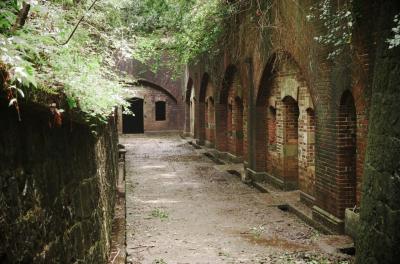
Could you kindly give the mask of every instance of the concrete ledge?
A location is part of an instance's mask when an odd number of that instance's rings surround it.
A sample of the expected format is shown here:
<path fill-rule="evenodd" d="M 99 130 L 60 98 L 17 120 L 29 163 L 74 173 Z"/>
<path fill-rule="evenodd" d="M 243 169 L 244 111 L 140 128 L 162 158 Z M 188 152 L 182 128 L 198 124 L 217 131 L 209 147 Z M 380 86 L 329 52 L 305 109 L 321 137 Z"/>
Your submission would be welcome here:
<path fill-rule="evenodd" d="M 189 132 L 185 132 L 181 133 L 182 137 L 190 137 L 191 136 Z"/>
<path fill-rule="evenodd" d="M 246 174 L 250 180 L 257 182 L 261 182 L 266 180 L 266 173 L 262 172 L 257 172 L 249 168 L 246 168 Z"/>
<path fill-rule="evenodd" d="M 316 221 L 310 216 L 294 205 L 293 205 L 289 203 L 288 206 L 290 212 L 294 214 L 299 218 L 306 223 L 319 231 L 324 234 L 333 234 L 333 233 L 330 229 L 326 227 L 322 224 Z"/>
<path fill-rule="evenodd" d="M 205 142 L 205 146 L 208 148 L 215 148 L 215 143 L 213 143 L 209 141 L 206 140 Z"/>
<path fill-rule="evenodd" d="M 273 186 L 283 190 L 290 190 L 286 188 L 285 187 L 285 182 L 283 180 L 272 175 L 267 173 L 265 173 L 266 177 L 265 179 L 269 184 L 273 185 Z"/>
<path fill-rule="evenodd" d="M 236 156 L 230 153 L 227 153 L 228 157 L 229 160 L 233 163 L 243 163 L 243 158 L 241 157 Z"/>
<path fill-rule="evenodd" d="M 195 141 L 197 145 L 201 146 L 205 146 L 205 141 L 200 139 L 196 139 Z"/>
<path fill-rule="evenodd" d="M 343 234 L 344 232 L 344 221 L 338 218 L 317 206 L 313 206 L 312 211 L 312 218 L 317 222 L 328 228 L 332 233 L 339 234 Z"/>
<path fill-rule="evenodd" d="M 236 163 L 242 163 L 242 161 L 237 157 L 227 152 L 223 152 L 216 149 L 214 149 L 213 152 L 215 156 L 219 159 L 227 162 Z"/>
<path fill-rule="evenodd" d="M 358 212 L 353 210 L 349 208 L 345 210 L 345 234 L 350 236 L 351 237 L 355 240 L 357 239 L 357 236 L 359 228 L 359 219 L 360 217 Z"/>
<path fill-rule="evenodd" d="M 277 188 L 286 191 L 295 190 L 299 189 L 297 187 L 297 182 L 285 181 L 270 174 L 266 172 L 256 172 L 249 168 L 248 167 L 246 172 L 251 179 L 255 181 L 264 181 L 272 185 Z"/>
<path fill-rule="evenodd" d="M 306 205 L 310 207 L 314 206 L 315 202 L 315 198 L 312 196 L 302 191 L 300 191 L 300 201 Z"/>

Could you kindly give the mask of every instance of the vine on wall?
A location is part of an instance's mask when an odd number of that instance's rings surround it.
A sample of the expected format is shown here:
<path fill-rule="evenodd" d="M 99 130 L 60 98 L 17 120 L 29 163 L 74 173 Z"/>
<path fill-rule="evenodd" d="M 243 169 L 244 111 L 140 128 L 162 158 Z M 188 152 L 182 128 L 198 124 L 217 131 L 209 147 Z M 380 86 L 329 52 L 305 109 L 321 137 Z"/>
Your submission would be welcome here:
<path fill-rule="evenodd" d="M 395 26 L 396 27 L 392 28 L 393 37 L 388 39 L 387 42 L 389 45 L 389 49 L 392 49 L 396 47 L 400 46 L 400 14 L 399 14 L 394 17 L 393 21 L 395 24 Z"/>
<path fill-rule="evenodd" d="M 307 16 L 307 20 L 311 22 L 317 22 L 324 27 L 322 34 L 314 37 L 314 40 L 320 44 L 329 48 L 329 51 L 327 59 L 333 60 L 343 53 L 346 48 L 350 46 L 352 39 L 352 32 L 354 24 L 354 20 L 352 10 L 352 0 L 344 4 L 340 5 L 333 4 L 332 0 L 323 0 L 310 8 L 311 13 Z"/>

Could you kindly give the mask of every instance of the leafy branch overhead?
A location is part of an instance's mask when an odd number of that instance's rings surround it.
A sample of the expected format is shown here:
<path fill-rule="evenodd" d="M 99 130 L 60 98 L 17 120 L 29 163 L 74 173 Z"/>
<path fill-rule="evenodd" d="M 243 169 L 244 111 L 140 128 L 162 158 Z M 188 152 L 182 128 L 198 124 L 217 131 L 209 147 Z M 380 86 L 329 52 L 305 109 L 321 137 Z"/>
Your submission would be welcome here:
<path fill-rule="evenodd" d="M 95 5 L 93 1 L 63 1 L 59 0 L 45 1 L 23 1 L 10 0 L 0 3 L 0 61 L 3 69 L 10 75 L 3 86 L 7 88 L 13 87 L 26 91 L 30 94 L 40 91 L 56 94 L 66 94 L 69 108 L 78 108 L 85 113 L 88 119 L 105 120 L 116 105 L 126 105 L 124 98 L 125 92 L 113 70 L 114 64 L 114 53 L 123 38 L 120 34 L 119 27 L 122 23 L 120 19 L 120 1 L 112 0 L 104 0 Z M 28 2 L 30 6 L 29 13 L 23 23 L 19 23 L 22 11 Z M 67 43 L 63 46 L 59 45 L 58 41 Z M 91 4 L 93 11 L 88 13 Z M 16 100 L 18 93 L 13 93 Z M 78 20 L 84 15 L 85 19 Z M 78 21 L 82 22 L 78 28 Z"/>
<path fill-rule="evenodd" d="M 170 63 L 175 66 L 183 65 L 195 60 L 200 54 L 218 52 L 216 44 L 223 35 L 227 19 L 231 17 L 238 9 L 238 5 L 227 3 L 230 1 L 214 0 L 133 0 L 128 2 L 124 10 L 126 11 L 125 19 L 129 33 L 132 37 L 133 48 L 133 56 L 140 61 L 145 62 L 150 60 L 154 62 L 155 58 L 161 58 L 167 51 L 173 61 Z"/>

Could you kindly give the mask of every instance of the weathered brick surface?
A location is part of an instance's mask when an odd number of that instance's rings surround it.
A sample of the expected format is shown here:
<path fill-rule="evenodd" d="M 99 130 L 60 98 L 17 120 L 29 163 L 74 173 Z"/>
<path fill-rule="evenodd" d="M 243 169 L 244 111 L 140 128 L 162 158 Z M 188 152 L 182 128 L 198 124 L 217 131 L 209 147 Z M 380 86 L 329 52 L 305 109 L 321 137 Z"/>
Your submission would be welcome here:
<path fill-rule="evenodd" d="M 187 108 L 185 95 L 185 91 L 182 91 L 180 78 L 172 78 L 172 74 L 169 69 L 162 68 L 156 73 L 153 72 L 145 65 L 136 60 L 123 58 L 117 56 L 117 68 L 120 72 L 121 75 L 137 80 L 138 84 L 132 84 L 127 87 L 134 93 L 131 98 L 135 97 L 144 99 L 144 131 L 147 132 L 173 130 L 183 130 L 185 127 L 185 109 Z M 164 101 L 167 105 L 166 121 L 155 121 L 155 107 L 154 105 L 156 101 Z M 122 133 L 122 112 L 120 112 L 119 132 Z"/>
<path fill-rule="evenodd" d="M 50 128 L 49 123 L 51 119 L 49 109 L 34 105 L 21 105 L 22 122 L 18 122 L 15 109 L 9 108 L 7 102 L 0 100 L 0 119 L 2 120 L 0 128 L 0 232 L 1 236 L 0 251 L 0 263 L 105 263 L 109 252 L 112 221 L 115 197 L 115 182 L 118 170 L 117 132 L 114 118 L 110 119 L 108 125 L 97 129 L 97 136 L 91 131 L 90 127 L 65 119 L 61 128 Z"/>
<path fill-rule="evenodd" d="M 215 142 L 215 109 L 214 92 L 214 88 L 211 82 L 208 82 L 206 89 L 206 105 L 204 114 L 205 116 L 205 138 L 208 143 L 212 146 L 214 146 Z"/>
<path fill-rule="evenodd" d="M 160 131 L 177 130 L 182 130 L 184 105 L 177 102 L 175 98 L 170 96 L 162 91 L 156 90 L 150 87 L 144 86 L 133 86 L 127 87 L 131 92 L 132 98 L 139 98 L 144 100 L 143 107 L 144 117 L 144 132 Z M 166 120 L 162 121 L 156 121 L 155 113 L 156 109 L 155 105 L 157 101 L 161 101 L 166 103 Z M 120 114 L 119 130 L 122 134 L 122 120 Z"/>

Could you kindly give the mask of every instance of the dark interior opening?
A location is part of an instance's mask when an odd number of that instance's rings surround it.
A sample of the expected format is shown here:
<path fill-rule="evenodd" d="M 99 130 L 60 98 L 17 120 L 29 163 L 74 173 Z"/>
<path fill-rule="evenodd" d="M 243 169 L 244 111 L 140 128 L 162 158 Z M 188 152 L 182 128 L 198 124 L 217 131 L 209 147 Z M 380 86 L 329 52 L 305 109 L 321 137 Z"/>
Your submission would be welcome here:
<path fill-rule="evenodd" d="M 155 103 L 156 113 L 156 121 L 165 121 L 166 119 L 166 102 L 163 101 L 159 101 Z"/>
<path fill-rule="evenodd" d="M 133 134 L 144 133 L 144 119 L 143 106 L 144 100 L 139 98 L 134 98 L 128 101 L 131 103 L 129 109 L 133 112 L 134 116 L 132 115 L 123 114 L 123 133 L 126 134 Z"/>

